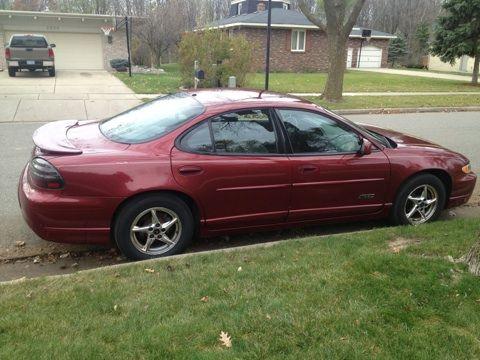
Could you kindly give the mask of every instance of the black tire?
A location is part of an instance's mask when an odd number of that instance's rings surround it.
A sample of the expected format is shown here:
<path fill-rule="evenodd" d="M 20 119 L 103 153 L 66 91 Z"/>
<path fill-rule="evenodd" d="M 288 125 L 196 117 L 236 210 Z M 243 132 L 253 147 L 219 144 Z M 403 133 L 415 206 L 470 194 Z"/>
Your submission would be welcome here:
<path fill-rule="evenodd" d="M 9 67 L 8 70 L 8 75 L 11 77 L 15 77 L 16 75 L 16 69 L 12 67 Z"/>
<path fill-rule="evenodd" d="M 400 189 L 397 195 L 390 214 L 390 221 L 395 225 L 411 225 L 411 222 L 408 220 L 405 209 L 407 199 L 412 191 L 424 185 L 430 186 L 436 190 L 437 194 L 437 205 L 435 210 L 426 222 L 431 222 L 437 220 L 445 206 L 446 198 L 446 191 L 445 186 L 439 178 L 431 174 L 425 174 L 420 174 L 408 180 Z"/>
<path fill-rule="evenodd" d="M 173 255 L 181 252 L 189 245 L 193 238 L 195 233 L 195 222 L 191 210 L 185 202 L 176 196 L 169 194 L 148 194 L 134 199 L 123 206 L 115 220 L 113 232 L 115 242 L 121 252 L 128 258 L 132 260 L 142 260 Z M 134 244 L 130 232 L 132 226 L 136 218 L 146 211 L 153 208 L 164 208 L 176 214 L 180 223 L 180 231 L 178 239 L 173 247 L 162 253 L 154 255 L 140 251 Z M 162 242 L 157 241 L 157 246 L 161 246 Z"/>
<path fill-rule="evenodd" d="M 56 73 L 55 70 L 55 68 L 52 68 L 48 70 L 48 73 L 50 77 L 54 77 Z"/>

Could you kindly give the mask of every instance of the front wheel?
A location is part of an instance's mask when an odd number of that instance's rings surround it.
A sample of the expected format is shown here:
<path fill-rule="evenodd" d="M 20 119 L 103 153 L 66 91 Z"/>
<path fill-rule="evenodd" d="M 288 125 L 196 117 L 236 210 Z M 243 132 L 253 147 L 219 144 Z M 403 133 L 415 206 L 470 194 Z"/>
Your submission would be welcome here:
<path fill-rule="evenodd" d="M 439 178 L 431 174 L 422 174 L 412 178 L 403 185 L 397 196 L 391 212 L 391 219 L 394 224 L 399 225 L 418 225 L 436 220 L 440 216 L 441 212 L 444 208 L 446 199 L 446 193 L 445 186 Z"/>
<path fill-rule="evenodd" d="M 184 250 L 191 241 L 194 235 L 195 225 L 190 208 L 180 198 L 167 194 L 156 194 L 143 196 L 128 203 L 119 213 L 114 224 L 114 239 L 121 252 L 131 260 L 142 260 L 176 254 Z"/>

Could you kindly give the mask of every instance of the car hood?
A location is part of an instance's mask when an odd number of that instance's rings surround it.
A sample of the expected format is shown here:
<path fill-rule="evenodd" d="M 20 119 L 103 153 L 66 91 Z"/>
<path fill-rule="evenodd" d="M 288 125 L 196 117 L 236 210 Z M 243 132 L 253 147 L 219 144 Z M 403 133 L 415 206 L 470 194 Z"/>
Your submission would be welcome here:
<path fill-rule="evenodd" d="M 43 152 L 62 155 L 78 155 L 83 153 L 100 152 L 115 150 L 122 150 L 128 148 L 129 144 L 121 144 L 110 141 L 101 133 L 98 125 L 99 121 L 90 121 L 65 120 L 48 123 L 36 130 L 33 136 L 33 140 L 36 146 Z"/>

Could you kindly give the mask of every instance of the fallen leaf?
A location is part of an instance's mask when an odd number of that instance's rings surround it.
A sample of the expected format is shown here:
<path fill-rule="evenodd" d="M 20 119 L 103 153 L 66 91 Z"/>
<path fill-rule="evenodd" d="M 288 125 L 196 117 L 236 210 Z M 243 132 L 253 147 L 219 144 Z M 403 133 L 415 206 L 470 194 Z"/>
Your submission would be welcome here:
<path fill-rule="evenodd" d="M 150 268 L 146 268 L 145 271 L 145 272 L 150 273 L 154 273 L 155 271 L 155 270 Z"/>
<path fill-rule="evenodd" d="M 238 267 L 237 271 L 240 272 L 242 271 L 242 267 L 240 267 L 242 266 Z"/>
<path fill-rule="evenodd" d="M 21 247 L 25 246 L 25 241 L 16 241 L 15 246 L 17 247 Z"/>
<path fill-rule="evenodd" d="M 70 266 L 73 268 L 75 268 L 79 266 L 79 264 L 75 262 L 76 263 L 74 263 Z"/>
<path fill-rule="evenodd" d="M 63 253 L 65 254 L 61 254 L 59 257 L 60 259 L 64 259 L 70 256 L 70 254 L 68 253 Z"/>
<path fill-rule="evenodd" d="M 231 338 L 228 334 L 228 333 L 221 331 L 219 339 L 222 344 L 223 345 L 228 348 L 232 347 L 232 342 Z"/>
<path fill-rule="evenodd" d="M 205 303 L 208 302 L 209 298 L 208 296 L 203 296 L 200 300 Z"/>
<path fill-rule="evenodd" d="M 118 310 L 118 305 L 115 304 L 113 308 L 115 312 L 116 311 Z"/>
<path fill-rule="evenodd" d="M 36 264 L 40 263 L 40 259 L 41 260 L 39 256 L 37 256 L 33 259 L 33 263 Z"/>
<path fill-rule="evenodd" d="M 266 318 L 269 320 L 271 320 L 271 316 L 268 314 L 267 313 Z"/>

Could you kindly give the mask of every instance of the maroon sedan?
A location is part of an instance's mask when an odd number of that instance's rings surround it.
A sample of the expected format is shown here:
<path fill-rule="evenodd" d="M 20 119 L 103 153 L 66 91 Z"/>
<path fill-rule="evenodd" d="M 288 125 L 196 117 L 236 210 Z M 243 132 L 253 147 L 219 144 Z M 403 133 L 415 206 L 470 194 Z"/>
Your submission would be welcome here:
<path fill-rule="evenodd" d="M 50 123 L 38 129 L 33 136 L 35 146 L 32 156 L 20 179 L 19 199 L 24 217 L 31 228 L 42 238 L 56 242 L 107 244 L 113 241 L 128 258 L 141 259 L 174 254 L 183 250 L 196 235 L 207 236 L 244 231 L 258 231 L 326 222 L 390 218 L 394 223 L 416 225 L 435 220 L 443 209 L 467 203 L 477 180 L 466 157 L 430 142 L 389 130 L 355 124 L 307 101 L 297 98 L 273 93 L 239 90 L 214 90 L 180 93 L 163 97 L 103 121 L 62 121 Z"/>

